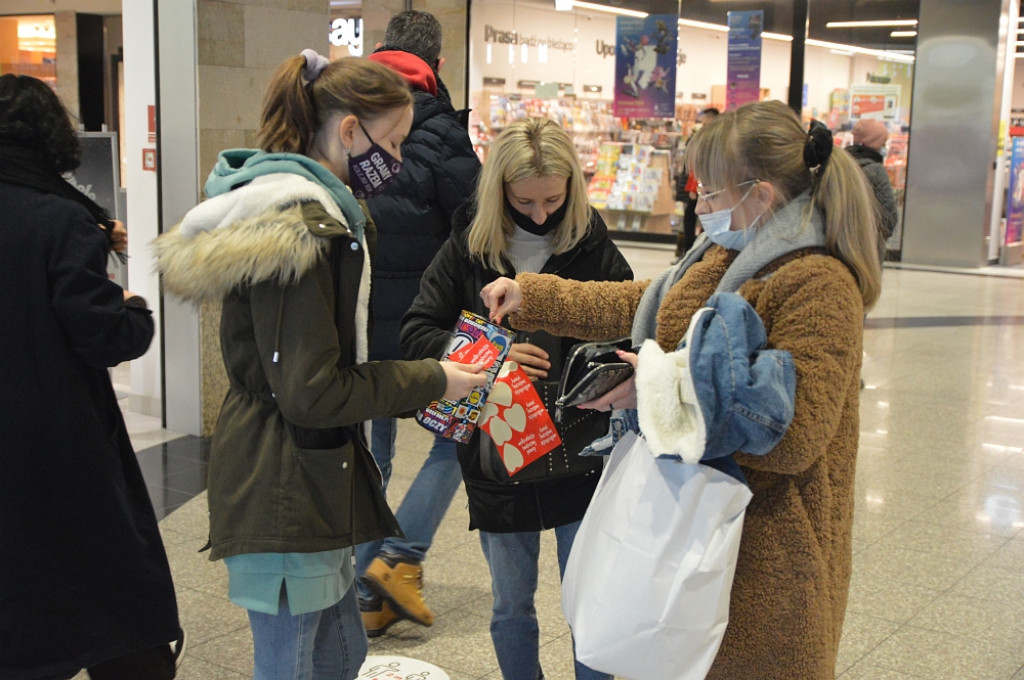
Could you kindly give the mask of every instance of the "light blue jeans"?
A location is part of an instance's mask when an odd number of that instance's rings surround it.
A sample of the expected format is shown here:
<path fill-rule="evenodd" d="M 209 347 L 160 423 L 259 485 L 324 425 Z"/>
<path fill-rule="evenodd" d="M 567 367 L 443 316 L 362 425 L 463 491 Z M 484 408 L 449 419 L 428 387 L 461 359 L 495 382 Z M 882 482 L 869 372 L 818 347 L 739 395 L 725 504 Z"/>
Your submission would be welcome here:
<path fill-rule="evenodd" d="M 254 643 L 254 667 L 253 680 L 354 680 L 367 655 L 368 644 L 359 610 L 354 587 L 350 587 L 343 599 L 333 606 L 323 610 L 294 616 L 289 612 L 286 595 L 283 590 L 278 615 L 271 615 L 247 610 Z"/>
<path fill-rule="evenodd" d="M 538 579 L 538 563 L 540 548 L 540 533 L 535 531 L 512 533 L 493 533 L 479 531 L 481 545 L 490 569 L 493 599 L 494 599 L 490 631 L 496 654 L 504 680 L 540 680 L 544 678 L 539 659 L 539 629 L 534 602 Z M 580 521 L 554 528 L 559 569 L 561 579 Z M 576 661 L 574 665 L 576 680 L 612 680 L 612 676 L 592 669 Z"/>
<path fill-rule="evenodd" d="M 433 445 L 395 515 L 406 538 L 389 537 L 383 540 L 362 544 L 356 547 L 356 573 L 362 575 L 379 552 L 385 551 L 420 561 L 424 559 L 434 536 L 462 480 L 455 442 L 436 435 Z M 391 475 L 398 421 L 393 418 L 380 418 L 372 420 L 371 451 L 382 474 L 385 494 Z M 361 585 L 357 585 L 357 593 L 364 599 L 371 597 L 371 593 Z"/>

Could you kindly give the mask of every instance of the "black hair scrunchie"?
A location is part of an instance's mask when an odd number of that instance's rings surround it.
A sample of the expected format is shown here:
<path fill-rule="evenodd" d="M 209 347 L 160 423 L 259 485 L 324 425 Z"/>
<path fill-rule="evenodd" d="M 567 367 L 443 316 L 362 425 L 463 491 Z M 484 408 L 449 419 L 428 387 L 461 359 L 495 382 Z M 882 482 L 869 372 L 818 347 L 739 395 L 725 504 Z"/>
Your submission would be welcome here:
<path fill-rule="evenodd" d="M 817 120 L 812 120 L 809 127 L 803 153 L 805 166 L 809 169 L 823 168 L 830 157 L 834 147 L 832 133 L 824 124 Z"/>

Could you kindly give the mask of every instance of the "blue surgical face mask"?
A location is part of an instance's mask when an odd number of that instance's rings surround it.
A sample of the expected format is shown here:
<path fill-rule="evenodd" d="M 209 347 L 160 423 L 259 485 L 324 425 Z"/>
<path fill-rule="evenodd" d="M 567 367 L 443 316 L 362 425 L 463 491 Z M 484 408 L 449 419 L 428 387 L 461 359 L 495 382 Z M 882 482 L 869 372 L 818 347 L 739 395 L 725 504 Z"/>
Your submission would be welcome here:
<path fill-rule="evenodd" d="M 732 208 L 716 211 L 698 216 L 700 220 L 702 227 L 712 242 L 727 249 L 736 250 L 742 250 L 754 237 L 756 230 L 756 225 L 763 215 L 758 215 L 752 223 L 743 230 L 730 230 L 733 213 L 736 207 L 740 205 L 756 186 L 756 182 Z"/>

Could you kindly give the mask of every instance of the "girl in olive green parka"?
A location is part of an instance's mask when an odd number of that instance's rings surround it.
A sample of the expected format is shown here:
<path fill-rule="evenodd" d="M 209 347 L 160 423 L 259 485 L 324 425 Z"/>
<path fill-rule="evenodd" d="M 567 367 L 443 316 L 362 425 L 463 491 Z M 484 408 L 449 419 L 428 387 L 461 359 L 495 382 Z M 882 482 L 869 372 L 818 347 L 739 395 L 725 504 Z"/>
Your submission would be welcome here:
<path fill-rule="evenodd" d="M 262 148 L 223 151 L 205 186 L 209 199 L 189 212 L 179 226 L 156 241 L 158 265 L 168 292 L 194 302 L 221 301 L 221 347 L 229 384 L 213 437 L 209 467 L 210 557 L 225 560 L 230 576 L 229 598 L 247 609 L 254 638 L 255 677 L 355 678 L 367 650 L 353 586 L 352 545 L 401 532 L 382 495 L 380 474 L 366 446 L 364 423 L 373 418 L 409 412 L 443 396 L 457 400 L 485 380 L 479 369 L 431 360 L 367 362 L 367 326 L 374 229 L 356 200 L 380 192 L 401 168 L 400 144 L 409 131 L 413 112 L 406 84 L 389 69 L 370 62 L 347 59 L 332 63 L 310 50 L 281 64 L 267 92 L 259 135 Z"/>

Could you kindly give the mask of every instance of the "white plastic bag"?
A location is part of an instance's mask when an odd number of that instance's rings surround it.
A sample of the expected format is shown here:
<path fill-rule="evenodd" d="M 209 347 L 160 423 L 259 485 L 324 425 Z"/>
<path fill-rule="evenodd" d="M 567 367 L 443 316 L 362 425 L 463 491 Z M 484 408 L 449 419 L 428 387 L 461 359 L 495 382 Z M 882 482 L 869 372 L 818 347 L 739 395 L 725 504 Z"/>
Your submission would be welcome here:
<path fill-rule="evenodd" d="M 574 635 L 577 659 L 589 667 L 630 680 L 702 680 L 706 676 L 721 643 L 728 620 L 729 601 L 745 510 L 752 494 L 743 482 L 710 467 L 652 457 L 644 439 L 630 432 L 615 447 L 578 532 L 563 576 L 562 607 Z"/>

